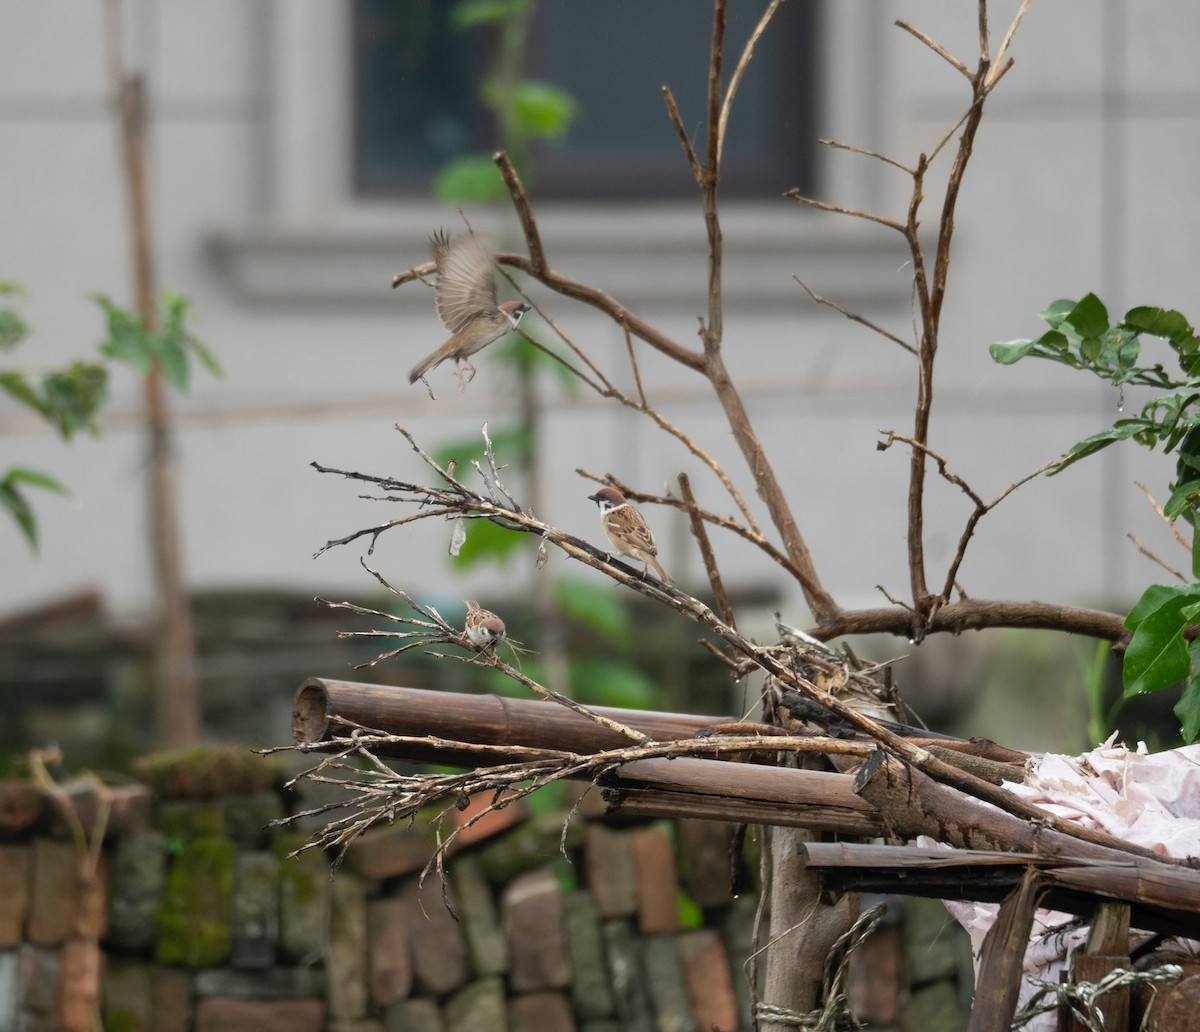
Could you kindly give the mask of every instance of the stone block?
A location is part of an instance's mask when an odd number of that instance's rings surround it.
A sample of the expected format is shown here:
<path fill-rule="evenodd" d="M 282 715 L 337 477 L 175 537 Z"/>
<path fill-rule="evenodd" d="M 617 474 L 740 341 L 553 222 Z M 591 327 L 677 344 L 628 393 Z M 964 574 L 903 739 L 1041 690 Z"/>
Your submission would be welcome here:
<path fill-rule="evenodd" d="M 230 798 L 225 801 L 225 830 L 229 837 L 243 849 L 256 850 L 268 846 L 270 835 L 269 823 L 285 815 L 282 798 L 275 791 L 264 791 Z"/>
<path fill-rule="evenodd" d="M 476 858 L 469 854 L 456 859 L 450 866 L 462 928 L 467 942 L 468 956 L 472 972 L 478 977 L 506 973 L 509 965 L 508 942 L 500 923 L 492 891 Z"/>
<path fill-rule="evenodd" d="M 209 997 L 199 1001 L 196 1010 L 195 1032 L 323 1032 L 325 1025 L 325 1004 L 318 1000 L 251 1001 L 218 997 Z"/>
<path fill-rule="evenodd" d="M 605 947 L 617 1018 L 625 1032 L 658 1032 L 645 978 L 645 970 L 640 941 L 636 935 L 632 921 L 623 919 L 614 919 L 603 922 Z"/>
<path fill-rule="evenodd" d="M 918 987 L 944 979 L 955 979 L 959 969 L 957 951 L 964 933 L 939 900 L 916 897 L 906 897 L 903 906 L 902 944 L 910 985 Z"/>
<path fill-rule="evenodd" d="M 600 916 L 605 919 L 628 917 L 637 913 L 636 871 L 631 833 L 609 829 L 601 824 L 588 824 L 584 836 L 584 857 L 587 883 Z"/>
<path fill-rule="evenodd" d="M 327 995 L 330 1021 L 356 1020 L 366 1016 L 368 1011 L 367 932 L 367 915 L 365 889 L 361 881 L 353 875 L 342 871 L 333 880 L 326 964 L 328 979 Z"/>
<path fill-rule="evenodd" d="M 731 970 L 735 972 L 734 983 L 740 1018 L 740 1027 L 751 1028 L 752 997 L 748 980 L 744 975 L 755 948 L 754 929 L 758 898 L 754 893 L 746 893 L 737 897 L 731 905 L 719 917 L 719 929 L 730 959 Z"/>
<path fill-rule="evenodd" d="M 454 993 L 446 1002 L 443 1013 L 447 1032 L 479 1032 L 486 1029 L 490 1032 L 507 1032 L 507 1010 L 504 981 L 496 975 L 472 982 Z"/>
<path fill-rule="evenodd" d="M 197 968 L 217 966 L 228 958 L 231 947 L 236 848 L 230 840 L 213 836 L 200 836 L 187 841 L 168 869 L 165 895 L 159 917 L 159 934 L 156 945 L 156 958 L 160 963 Z"/>
<path fill-rule="evenodd" d="M 412 998 L 387 1007 L 384 1013 L 384 1023 L 386 1032 L 446 1032 L 440 1008 L 436 1001 L 426 998 Z"/>
<path fill-rule="evenodd" d="M 326 944 L 329 907 L 328 901 L 331 885 L 328 860 L 319 849 L 307 849 L 294 856 L 289 855 L 304 844 L 304 836 L 284 833 L 276 838 L 275 851 L 280 860 L 279 873 L 279 951 L 282 960 L 300 964 L 312 963 L 321 957 Z"/>
<path fill-rule="evenodd" d="M 165 891 L 167 868 L 166 838 L 160 831 L 151 830 L 117 838 L 111 853 L 109 887 L 109 941 L 114 945 L 129 951 L 143 951 L 153 946 L 158 934 L 157 916 Z"/>
<path fill-rule="evenodd" d="M 574 1011 L 582 1020 L 611 1016 L 615 1007 L 611 985 L 601 922 L 591 895 L 581 890 L 567 894 L 564 898 L 564 910 L 567 938 L 572 971 L 571 994 Z"/>
<path fill-rule="evenodd" d="M 192 980 L 192 991 L 198 997 L 215 996 L 255 1000 L 318 998 L 324 996 L 326 988 L 325 972 L 319 967 L 275 967 L 263 969 L 212 968 L 197 972 Z"/>
<path fill-rule="evenodd" d="M 371 999 L 376 1006 L 385 1007 L 409 997 L 413 985 L 413 965 L 410 939 L 412 916 L 407 902 L 398 896 L 370 901 L 367 905 L 369 984 Z"/>
<path fill-rule="evenodd" d="M 152 1020 L 149 1027 L 152 1032 L 192 1032 L 192 1009 L 191 978 L 187 972 L 176 969 L 156 967 L 150 970 Z"/>
<path fill-rule="evenodd" d="M 733 825 L 723 822 L 688 819 L 681 819 L 675 822 L 676 834 L 678 838 L 682 886 L 699 906 L 706 909 L 726 906 L 732 902 L 730 852 L 735 830 Z"/>
<path fill-rule="evenodd" d="M 949 980 L 934 982 L 913 991 L 903 1006 L 901 1024 L 904 1029 L 929 1029 L 958 1031 L 967 1029 L 969 1016 L 953 983 Z"/>
<path fill-rule="evenodd" d="M 231 965 L 243 968 L 267 968 L 275 962 L 279 935 L 279 862 L 272 853 L 264 851 L 238 852 L 236 857 L 232 920 Z"/>
<path fill-rule="evenodd" d="M 105 1028 L 111 1032 L 192 1032 L 191 979 L 185 971 L 157 967 L 141 962 L 120 961 L 109 958 L 104 965 L 102 1014 Z"/>
<path fill-rule="evenodd" d="M 641 944 L 645 967 L 645 977 L 655 1018 L 656 1028 L 673 1032 L 698 1032 L 687 988 L 681 955 L 675 936 L 667 934 L 645 936 Z"/>
<path fill-rule="evenodd" d="M 4 885 L 4 891 L 0 895 L 0 950 L 12 948 L 23 942 L 25 937 L 25 924 L 29 911 L 32 893 L 33 854 L 31 848 L 25 845 L 0 845 L 0 885 Z M 0 1021 L 0 1028 L 4 1027 Z"/>
<path fill-rule="evenodd" d="M 677 940 L 692 1014 L 699 1029 L 704 1030 L 715 1028 L 732 1030 L 738 1027 L 739 1015 L 732 971 L 724 942 L 717 931 L 705 928 L 682 933 Z"/>
<path fill-rule="evenodd" d="M 0 950 L 0 1029 L 7 1031 L 18 1028 L 20 994 L 19 989 L 19 963 L 17 949 Z"/>
<path fill-rule="evenodd" d="M 609 1019 L 593 1019 L 580 1023 L 578 1032 L 626 1032 L 621 1024 L 615 1020 Z"/>
<path fill-rule="evenodd" d="M 638 929 L 644 935 L 671 932 L 680 929 L 679 883 L 672 842 L 663 827 L 651 826 L 631 832 L 635 865 Z"/>
<path fill-rule="evenodd" d="M 398 823 L 393 825 L 370 830 L 353 841 L 345 853 L 344 868 L 363 878 L 379 880 L 415 873 L 423 869 L 432 855 L 434 844 L 426 828 L 419 824 Z"/>
<path fill-rule="evenodd" d="M 562 992 L 539 992 L 513 997 L 508 1001 L 509 1032 L 575 1032 L 575 1023 L 568 997 Z"/>
<path fill-rule="evenodd" d="M 449 911 L 443 899 L 443 882 L 435 875 L 430 875 L 421 886 L 413 877 L 402 888 L 400 894 L 410 912 L 410 945 L 413 961 L 414 983 L 419 993 L 441 997 L 457 989 L 467 982 L 469 975 L 466 943 L 462 928 Z M 453 901 L 452 883 L 446 882 L 445 891 Z"/>
<path fill-rule="evenodd" d="M 502 898 L 502 919 L 508 940 L 510 961 L 509 982 L 515 993 L 565 987 L 571 983 L 570 959 L 565 936 L 565 925 L 561 892 L 553 875 L 547 870 L 526 872 L 515 879 L 505 888 Z"/>

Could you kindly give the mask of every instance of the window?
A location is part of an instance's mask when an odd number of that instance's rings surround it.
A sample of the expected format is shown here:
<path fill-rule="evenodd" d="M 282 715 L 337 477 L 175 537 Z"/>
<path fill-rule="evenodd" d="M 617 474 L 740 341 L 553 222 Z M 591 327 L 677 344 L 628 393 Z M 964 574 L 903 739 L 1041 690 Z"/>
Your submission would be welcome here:
<path fill-rule="evenodd" d="M 528 74 L 570 91 L 580 108 L 567 138 L 540 146 L 537 152 L 537 196 L 593 200 L 687 196 L 695 189 L 661 96 L 661 85 L 670 85 L 697 150 L 702 152 L 711 8 L 700 0 L 538 0 L 527 45 Z M 355 188 L 360 195 L 424 195 L 434 172 L 450 158 L 495 147 L 490 117 L 477 101 L 479 81 L 487 65 L 492 36 L 486 29 L 458 31 L 450 24 L 454 5 L 444 0 L 354 0 Z M 725 149 L 723 192 L 726 196 L 776 195 L 793 186 L 813 189 L 816 91 L 818 82 L 815 2 L 785 3 L 759 46 L 736 99 Z M 727 77 L 765 4 L 734 0 L 729 7 L 726 56 Z"/>

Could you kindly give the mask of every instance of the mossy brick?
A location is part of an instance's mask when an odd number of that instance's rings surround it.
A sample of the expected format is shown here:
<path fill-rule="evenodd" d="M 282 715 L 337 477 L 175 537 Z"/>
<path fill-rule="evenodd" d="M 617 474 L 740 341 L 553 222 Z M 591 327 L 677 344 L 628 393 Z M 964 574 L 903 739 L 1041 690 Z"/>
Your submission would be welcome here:
<path fill-rule="evenodd" d="M 420 884 L 415 876 L 406 881 L 399 893 L 410 912 L 410 944 L 413 960 L 414 983 L 419 994 L 441 997 L 466 984 L 469 976 L 466 942 L 462 927 L 447 908 L 443 894 L 454 904 L 455 897 L 452 879 L 447 878 L 445 884 L 434 874 Z"/>
<path fill-rule="evenodd" d="M 902 942 L 909 983 L 916 988 L 936 981 L 956 979 L 959 969 L 958 950 L 965 935 L 939 900 L 919 897 L 909 897 L 904 900 Z"/>
<path fill-rule="evenodd" d="M 478 977 L 505 973 L 509 966 L 508 941 L 501 926 L 493 893 L 477 859 L 469 854 L 456 858 L 450 866 L 450 872 L 456 892 L 456 899 L 460 920 L 467 943 L 471 971 Z"/>
<path fill-rule="evenodd" d="M 578 1032 L 625 1032 L 623 1026 L 615 1020 L 609 1019 L 593 1019 L 579 1023 Z"/>
<path fill-rule="evenodd" d="M 694 1019 L 682 961 L 676 937 L 670 934 L 657 934 L 643 937 L 641 945 L 645 969 L 645 976 L 657 1029 L 675 1032 L 699 1032 Z"/>
<path fill-rule="evenodd" d="M 738 1027 L 738 1009 L 732 971 L 725 945 L 718 932 L 711 927 L 683 932 L 677 939 L 689 1001 L 696 1026 L 703 1031 L 711 1028 L 732 1029 Z"/>
<path fill-rule="evenodd" d="M 607 919 L 631 916 L 637 912 L 636 871 L 631 832 L 610 829 L 600 824 L 592 823 L 586 829 L 583 843 L 587 885 L 591 892 L 601 917 Z"/>
<path fill-rule="evenodd" d="M 201 837 L 225 837 L 227 826 L 226 803 L 220 800 L 209 800 L 201 801 L 172 799 L 158 803 L 155 826 L 173 842 L 178 843 L 190 838 Z"/>
<path fill-rule="evenodd" d="M 59 1032 L 58 1007 L 61 961 L 60 951 L 26 944 L 18 949 L 18 1021 L 15 1027 L 24 1032 Z"/>
<path fill-rule="evenodd" d="M 344 864 L 345 869 L 361 877 L 378 880 L 401 876 L 421 871 L 427 864 L 435 848 L 435 841 L 427 825 L 399 823 L 388 827 L 373 829 L 355 839 L 346 850 Z"/>
<path fill-rule="evenodd" d="M 325 1027 L 325 1005 L 319 1000 L 296 1000 L 254 1001 L 216 997 L 199 1000 L 195 1016 L 195 1032 L 321 1032 Z"/>
<path fill-rule="evenodd" d="M 166 837 L 160 832 L 152 830 L 121 837 L 116 840 L 111 853 L 109 885 L 109 942 L 125 950 L 146 950 L 153 946 L 158 933 L 158 913 L 165 891 L 167 867 Z"/>
<path fill-rule="evenodd" d="M 653 1010 L 645 979 L 644 959 L 641 952 L 641 943 L 635 932 L 633 921 L 626 919 L 610 919 L 603 922 L 606 955 L 617 1015 L 623 1029 L 629 1032 L 657 1032 Z"/>
<path fill-rule="evenodd" d="M 694 901 L 701 907 L 707 909 L 726 906 L 732 901 L 731 885 L 731 847 L 735 832 L 734 826 L 725 822 L 689 819 L 675 821 L 682 885 Z"/>
<path fill-rule="evenodd" d="M 327 994 L 330 1021 L 353 1021 L 367 1016 L 369 1003 L 368 992 L 367 921 L 366 890 L 362 880 L 342 870 L 333 881 L 326 963 L 328 978 Z"/>
<path fill-rule="evenodd" d="M 16 949 L 0 950 L 0 1029 L 10 1030 L 18 1028 L 19 1010 L 19 970 L 18 953 Z"/>
<path fill-rule="evenodd" d="M 507 1008 L 504 981 L 496 975 L 471 982 L 455 993 L 445 1002 L 444 1013 L 446 1032 L 478 1032 L 485 1029 L 491 1032 L 507 1032 Z"/>
<path fill-rule="evenodd" d="M 376 1006 L 385 1007 L 407 998 L 412 991 L 413 981 L 413 963 L 410 940 L 412 916 L 407 901 L 395 896 L 371 900 L 367 904 L 368 946 L 368 973 L 370 996 Z"/>
<path fill-rule="evenodd" d="M 192 979 L 192 991 L 196 997 L 216 996 L 246 999 L 287 999 L 316 998 L 324 996 L 327 984 L 323 967 L 273 967 L 264 969 L 212 968 L 197 972 Z"/>
<path fill-rule="evenodd" d="M 561 891 L 552 873 L 544 869 L 522 873 L 505 887 L 501 902 L 502 921 L 508 939 L 510 960 L 509 983 L 516 993 L 565 987 L 571 982 L 571 963 L 566 941 Z"/>
<path fill-rule="evenodd" d="M 543 866 L 562 854 L 565 816 L 561 813 L 545 813 L 536 816 L 482 847 L 478 853 L 480 865 L 486 877 L 495 885 L 505 884 L 524 871 Z M 567 825 L 565 846 L 568 851 L 577 848 L 584 836 L 580 821 L 572 821 Z"/>
<path fill-rule="evenodd" d="M 678 874 L 672 842 L 664 827 L 657 825 L 631 831 L 636 877 L 637 918 L 639 931 L 645 935 L 677 931 L 681 926 L 679 899 L 680 894 Z"/>
<path fill-rule="evenodd" d="M 225 801 L 226 833 L 241 847 L 247 849 L 257 849 L 267 846 L 271 834 L 270 823 L 284 816 L 284 806 L 280 795 L 274 791 L 266 791 L 248 795 L 232 797 Z"/>
<path fill-rule="evenodd" d="M 25 924 L 30 907 L 32 891 L 33 854 L 31 847 L 24 845 L 0 845 L 0 885 L 4 885 L 4 890 L 0 895 L 0 949 L 8 949 L 18 945 L 24 940 Z M 0 1021 L 0 1028 L 4 1027 Z"/>
<path fill-rule="evenodd" d="M 234 967 L 249 968 L 267 968 L 275 962 L 279 935 L 279 862 L 272 852 L 257 850 L 238 853 L 236 860 L 233 912 L 233 934 L 231 948 L 231 963 Z"/>
<path fill-rule="evenodd" d="M 904 1004 L 902 1010 L 901 1027 L 905 1029 L 935 1029 L 939 1032 L 960 1032 L 968 1027 L 969 1016 L 961 1001 L 955 985 L 949 979 L 929 984 L 912 992 Z"/>
<path fill-rule="evenodd" d="M 384 1012 L 384 1025 L 387 1032 L 445 1032 L 445 1026 L 442 1016 L 441 1009 L 436 1001 L 426 998 L 413 998 L 388 1006 Z"/>
<path fill-rule="evenodd" d="M 154 1032 L 192 1032 L 192 1012 L 191 977 L 186 971 L 155 966 L 151 971 L 152 1022 L 150 1027 Z"/>
<path fill-rule="evenodd" d="M 274 849 L 279 861 L 279 952 L 281 959 L 297 963 L 309 963 L 321 957 L 325 945 L 329 906 L 328 901 L 331 885 L 328 859 L 319 849 L 306 849 L 293 856 L 293 852 L 305 844 L 304 836 L 286 832 L 275 838 Z"/>
<path fill-rule="evenodd" d="M 575 890 L 564 897 L 564 915 L 572 969 L 571 994 L 574 1012 L 582 1019 L 599 1018 L 611 1016 L 615 1008 L 600 918 L 590 893 Z"/>
<path fill-rule="evenodd" d="M 150 966 L 144 963 L 118 960 L 111 960 L 105 965 L 102 1020 L 105 1032 L 157 1032 L 151 1023 L 153 1015 Z"/>
<path fill-rule="evenodd" d="M 213 799 L 264 792 L 272 787 L 276 775 L 262 756 L 241 745 L 204 745 L 195 748 L 160 752 L 143 757 L 135 762 L 133 773 L 161 799 Z"/>
<path fill-rule="evenodd" d="M 169 867 L 164 898 L 159 920 L 160 933 L 154 952 L 159 963 L 195 968 L 217 966 L 227 959 L 231 950 L 236 847 L 229 839 L 213 836 L 201 836 L 185 842 Z"/>

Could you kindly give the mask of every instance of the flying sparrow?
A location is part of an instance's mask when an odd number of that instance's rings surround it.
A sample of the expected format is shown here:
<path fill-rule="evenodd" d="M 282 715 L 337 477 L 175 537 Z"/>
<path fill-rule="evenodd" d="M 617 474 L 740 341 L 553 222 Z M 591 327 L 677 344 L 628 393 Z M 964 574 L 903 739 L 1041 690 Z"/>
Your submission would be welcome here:
<path fill-rule="evenodd" d="M 409 382 L 414 383 L 443 361 L 453 358 L 460 390 L 465 386 L 462 368 L 464 362 L 470 373 L 467 382 L 475 376 L 476 370 L 469 357 L 517 326 L 521 318 L 531 306 L 514 300 L 497 305 L 494 273 L 495 261 L 493 253 L 484 242 L 472 235 L 462 236 L 452 242 L 443 230 L 430 239 L 436 270 L 435 304 L 440 319 L 452 335 L 435 351 L 415 366 L 410 373 Z"/>
<path fill-rule="evenodd" d="M 668 585 L 672 581 L 657 559 L 657 548 L 654 536 L 642 514 L 616 489 L 606 486 L 587 497 L 597 503 L 600 510 L 602 524 L 613 547 L 620 554 L 641 561 L 645 564 L 646 572 L 652 565 L 659 580 Z"/>
<path fill-rule="evenodd" d="M 473 645 L 482 652 L 490 652 L 506 638 L 505 624 L 496 614 L 481 608 L 475 600 L 466 599 L 467 611 L 464 629 L 466 635 Z"/>

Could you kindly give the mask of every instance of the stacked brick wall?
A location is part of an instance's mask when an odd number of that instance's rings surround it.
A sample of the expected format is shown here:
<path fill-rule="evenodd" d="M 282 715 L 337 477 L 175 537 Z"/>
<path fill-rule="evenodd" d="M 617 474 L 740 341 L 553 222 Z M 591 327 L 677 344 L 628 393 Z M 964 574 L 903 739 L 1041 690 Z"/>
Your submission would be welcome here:
<path fill-rule="evenodd" d="M 515 803 L 465 828 L 447 857 L 444 877 L 420 875 L 432 852 L 433 832 L 425 821 L 377 828 L 355 841 L 332 879 L 328 857 L 313 848 L 290 856 L 305 840 L 305 829 L 267 827 L 290 807 L 303 808 L 314 800 L 281 793 L 267 767 L 248 776 L 216 777 L 149 769 L 149 784 L 102 792 L 84 781 L 71 786 L 77 822 L 64 820 L 62 804 L 24 781 L 0 782 L 0 1032 L 92 1032 L 97 1012 L 107 1032 L 463 1032 L 482 1029 L 516 1032 L 704 1031 L 749 1028 L 745 965 L 752 950 L 756 890 L 734 898 L 729 889 L 730 827 L 696 820 L 613 825 L 602 814 L 597 792 L 588 795 L 565 830 L 563 812 L 535 814 Z M 920 1026 L 926 1032 L 961 1027 L 963 956 L 937 905 L 929 913 L 934 945 L 905 942 L 905 925 L 887 924 L 865 947 L 853 978 L 852 998 L 876 1029 Z M 474 815 L 474 807 L 453 816 L 461 827 Z M 101 827 L 103 848 L 90 847 Z"/>

